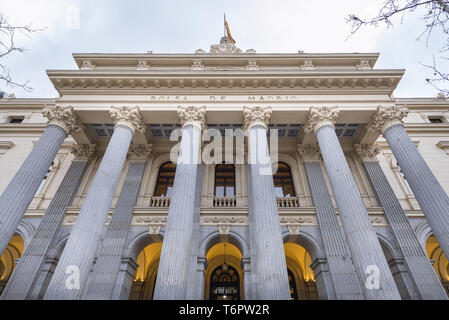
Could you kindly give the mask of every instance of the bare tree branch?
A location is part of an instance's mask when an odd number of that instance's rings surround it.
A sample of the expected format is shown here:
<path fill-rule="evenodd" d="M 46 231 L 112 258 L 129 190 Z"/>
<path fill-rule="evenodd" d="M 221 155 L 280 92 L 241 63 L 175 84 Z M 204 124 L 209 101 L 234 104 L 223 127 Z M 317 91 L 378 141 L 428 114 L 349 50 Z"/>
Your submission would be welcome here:
<path fill-rule="evenodd" d="M 23 82 L 23 83 L 14 81 L 7 66 L 4 62 L 5 58 L 16 53 L 24 53 L 27 49 L 21 46 L 17 46 L 15 42 L 15 36 L 18 32 L 28 37 L 31 37 L 31 34 L 37 31 L 42 31 L 43 29 L 34 28 L 32 24 L 27 25 L 23 26 L 15 26 L 10 24 L 7 17 L 4 14 L 0 13 L 0 81 L 11 87 L 20 87 L 26 91 L 30 91 L 33 89 L 28 85 L 29 81 Z"/>
<path fill-rule="evenodd" d="M 376 27 L 383 22 L 389 27 L 393 26 L 392 18 L 396 16 L 401 16 L 401 24 L 406 14 L 416 11 L 419 8 L 423 10 L 424 29 L 422 33 L 418 36 L 417 40 L 426 37 L 426 46 L 428 46 L 431 35 L 435 32 L 440 32 L 446 37 L 446 41 L 439 51 L 443 54 L 449 52 L 449 0 L 386 0 L 375 17 L 367 19 L 363 19 L 354 14 L 349 15 L 346 20 L 351 26 L 351 30 L 348 38 L 355 34 L 361 27 L 370 26 Z M 431 69 L 434 73 L 435 78 L 430 79 L 426 79 L 427 82 L 449 98 L 449 90 L 443 87 L 449 84 L 448 74 L 438 69 L 435 59 L 433 57 L 433 64 L 429 65 L 421 64 Z M 440 59 L 445 59 L 442 55 Z"/>

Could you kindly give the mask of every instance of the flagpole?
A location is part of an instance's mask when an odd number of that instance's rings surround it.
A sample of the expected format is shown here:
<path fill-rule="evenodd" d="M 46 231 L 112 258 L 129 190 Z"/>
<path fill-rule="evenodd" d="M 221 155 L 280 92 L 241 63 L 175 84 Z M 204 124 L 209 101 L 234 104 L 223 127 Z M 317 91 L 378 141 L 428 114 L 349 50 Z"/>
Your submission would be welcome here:
<path fill-rule="evenodd" d="M 226 30 L 225 23 L 226 19 L 225 16 L 225 12 L 224 15 L 224 26 L 223 24 L 224 28 L 224 35 L 226 38 Z"/>

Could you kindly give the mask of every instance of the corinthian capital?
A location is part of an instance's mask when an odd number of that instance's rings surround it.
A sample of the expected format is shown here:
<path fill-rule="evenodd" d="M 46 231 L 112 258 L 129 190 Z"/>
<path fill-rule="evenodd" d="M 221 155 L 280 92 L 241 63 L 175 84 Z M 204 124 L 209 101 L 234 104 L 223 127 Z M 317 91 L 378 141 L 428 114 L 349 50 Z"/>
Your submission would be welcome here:
<path fill-rule="evenodd" d="M 246 105 L 243 109 L 244 118 L 244 122 L 243 129 L 244 131 L 254 126 L 259 125 L 263 126 L 266 130 L 268 127 L 268 120 L 270 119 L 272 112 L 271 106 L 263 107 L 258 106 L 254 107 L 246 107 Z"/>
<path fill-rule="evenodd" d="M 96 145 L 94 144 L 83 144 L 81 145 L 76 145 L 72 146 L 71 153 L 75 156 L 74 160 L 85 161 L 92 159 L 95 153 Z"/>
<path fill-rule="evenodd" d="M 304 132 L 309 132 L 313 131 L 315 132 L 321 127 L 325 125 L 329 125 L 334 126 L 338 117 L 339 111 L 337 107 L 323 107 L 319 108 L 315 107 L 311 107 L 307 122 L 304 128 Z"/>
<path fill-rule="evenodd" d="M 372 117 L 367 125 L 368 132 L 375 132 L 382 133 L 390 127 L 397 124 L 402 124 L 404 119 L 407 115 L 409 111 L 407 107 L 403 106 L 383 107 L 379 106 L 376 113 Z"/>
<path fill-rule="evenodd" d="M 303 144 L 298 144 L 297 146 L 297 150 L 298 154 L 303 161 L 320 161 L 320 150 L 318 146 L 319 145 Z"/>
<path fill-rule="evenodd" d="M 152 144 L 140 144 L 136 145 L 132 144 L 130 147 L 129 152 L 129 158 L 130 160 L 141 161 L 145 161 L 150 157 L 152 150 Z"/>
<path fill-rule="evenodd" d="M 145 128 L 141 114 L 138 107 L 130 107 L 125 106 L 121 107 L 112 107 L 110 111 L 110 115 L 114 122 L 115 126 L 122 125 L 129 127 L 134 134 L 136 130 L 137 131 L 142 133 L 145 132 Z"/>
<path fill-rule="evenodd" d="M 183 127 L 187 125 L 192 125 L 196 126 L 202 130 L 204 130 L 206 126 L 205 118 L 206 112 L 206 108 L 205 106 L 197 107 L 193 106 L 181 107 L 183 106 L 178 106 L 178 110 L 177 111 L 178 115 L 181 120 L 181 123 Z"/>
<path fill-rule="evenodd" d="M 354 149 L 357 157 L 358 157 L 364 161 L 377 161 L 377 156 L 380 152 L 380 147 L 374 144 L 369 145 L 367 144 L 354 144 Z"/>
<path fill-rule="evenodd" d="M 74 113 L 73 108 L 69 106 L 69 107 L 56 106 L 54 107 L 47 107 L 42 110 L 42 113 L 44 117 L 48 118 L 48 124 L 56 125 L 62 128 L 66 131 L 68 135 L 79 132 L 81 128 L 78 116 Z"/>

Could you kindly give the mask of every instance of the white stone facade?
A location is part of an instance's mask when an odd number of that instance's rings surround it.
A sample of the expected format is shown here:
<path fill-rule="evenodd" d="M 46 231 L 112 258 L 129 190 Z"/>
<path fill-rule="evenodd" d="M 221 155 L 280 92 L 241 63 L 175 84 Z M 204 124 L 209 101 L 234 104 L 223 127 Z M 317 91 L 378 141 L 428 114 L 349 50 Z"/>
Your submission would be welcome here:
<path fill-rule="evenodd" d="M 133 155 L 126 156 L 105 222 L 104 237 L 126 185 L 128 169 L 137 160 L 145 163 L 140 183 L 120 257 L 120 267 L 117 271 L 114 290 L 108 295 L 95 297 L 124 299 L 137 297 L 134 275 L 140 251 L 146 246 L 168 239 L 166 226 L 172 200 L 154 196 L 160 167 L 170 160 L 170 152 L 176 143 L 168 138 L 172 130 L 192 126 L 200 131 L 208 128 L 249 130 L 253 126 L 278 130 L 278 161 L 289 165 L 295 194 L 276 199 L 282 241 L 300 244 L 311 256 L 310 267 L 315 274 L 314 288 L 303 294 L 297 281 L 298 298 L 339 299 L 338 292 L 333 291 L 327 265 L 327 256 L 305 166 L 308 161 L 320 161 L 327 191 L 334 209 L 339 211 L 329 175 L 319 151 L 307 159 L 304 145 L 319 146 L 314 131 L 320 130 L 320 125 L 311 122 L 311 109 L 334 108 L 339 112 L 333 116 L 323 115 L 312 121 L 325 121 L 321 125 L 334 125 L 341 147 L 374 231 L 377 235 L 390 266 L 396 287 L 402 299 L 422 299 L 427 297 L 409 282 L 414 280 L 364 166 L 363 161 L 378 161 L 423 250 L 432 233 L 428 220 L 403 173 L 388 143 L 380 131 L 370 130 L 371 120 L 380 107 L 389 109 L 407 107 L 408 113 L 397 122 L 403 126 L 447 196 L 449 189 L 449 101 L 433 98 L 395 98 L 392 94 L 405 70 L 373 68 L 379 54 L 308 54 L 256 54 L 253 49 L 246 52 L 217 45 L 208 54 L 201 49 L 194 54 L 74 54 L 79 70 L 48 70 L 48 75 L 61 97 L 54 99 L 32 99 L 10 98 L 0 99 L 0 194 L 7 188 L 46 128 L 47 120 L 42 113 L 43 108 L 70 107 L 76 117 L 68 126 L 59 124 L 69 135 L 58 150 L 45 178 L 20 220 L 16 233 L 23 237 L 25 250 L 69 169 L 74 161 L 87 161 L 82 177 L 49 246 L 40 269 L 49 270 L 53 259 L 61 256 L 65 244 L 77 222 L 77 217 L 85 203 L 111 138 L 114 125 L 131 128 Z M 199 178 L 198 218 L 193 225 L 191 245 L 198 247 L 194 255 L 198 261 L 183 261 L 186 274 L 193 271 L 194 279 L 185 282 L 180 299 L 209 299 L 209 276 L 207 256 L 210 249 L 220 242 L 230 243 L 240 250 L 240 299 L 277 298 L 258 285 L 252 263 L 257 260 L 250 228 L 257 213 L 252 211 L 249 168 L 246 162 L 235 166 L 235 185 L 232 199 L 215 195 L 215 164 L 203 164 Z M 23 298 L 52 298 L 38 279 Z M 69 299 L 84 299 L 90 282 L 88 273 L 79 292 Z M 160 279 L 160 284 L 152 284 L 158 298 L 170 297 Z M 246 110 L 271 110 L 268 116 L 251 115 L 249 121 Z M 361 145 L 376 149 L 376 153 L 360 153 Z M 86 149 L 71 154 L 72 147 L 84 144 Z M 360 299 L 369 298 L 360 283 Z M 19 123 L 10 123 L 13 118 L 24 119 Z M 199 148 L 204 149 L 209 142 L 204 140 Z M 189 108 L 200 114 L 187 115 Z M 119 115 L 109 110 L 126 110 Z M 94 243 L 93 248 L 98 249 L 101 243 Z M 235 148 L 230 159 L 237 157 Z M 339 225 L 345 222 L 337 216 Z M 10 288 L 7 294 L 13 294 L 14 288 Z M 449 279 L 441 279 L 446 286 Z M 162 245 L 162 254 L 168 249 Z"/>

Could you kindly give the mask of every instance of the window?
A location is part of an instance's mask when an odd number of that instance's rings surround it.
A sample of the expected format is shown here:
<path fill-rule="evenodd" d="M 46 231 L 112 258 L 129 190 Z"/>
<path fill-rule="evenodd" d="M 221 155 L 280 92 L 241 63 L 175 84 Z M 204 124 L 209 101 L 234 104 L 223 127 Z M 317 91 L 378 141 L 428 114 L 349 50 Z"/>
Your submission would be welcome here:
<path fill-rule="evenodd" d="M 211 275 L 210 282 L 210 300 L 240 300 L 240 284 L 239 275 L 236 269 L 231 266 L 225 264 L 215 268 Z"/>
<path fill-rule="evenodd" d="M 442 118 L 440 117 L 429 117 L 429 121 L 432 123 L 443 123 Z"/>
<path fill-rule="evenodd" d="M 215 193 L 214 193 L 216 197 L 235 197 L 235 169 L 234 165 L 230 164 L 218 164 L 215 168 Z"/>
<path fill-rule="evenodd" d="M 155 189 L 154 196 L 159 197 L 170 197 L 171 195 L 176 169 L 176 165 L 171 162 L 166 162 L 160 167 Z"/>
<path fill-rule="evenodd" d="M 24 117 L 20 117 L 14 116 L 15 117 L 10 117 L 9 119 L 9 123 L 22 123 L 24 119 Z"/>
<path fill-rule="evenodd" d="M 37 195 L 41 190 L 45 184 L 49 175 L 50 175 L 52 168 L 54 164 L 54 162 L 52 162 L 50 167 L 45 174 L 45 175 L 39 186 L 35 195 Z"/>
<path fill-rule="evenodd" d="M 279 161 L 277 172 L 273 176 L 276 195 L 278 197 L 294 197 L 295 195 L 294 187 L 290 167 L 285 163 Z"/>

